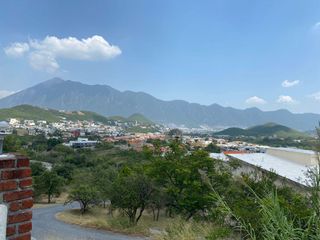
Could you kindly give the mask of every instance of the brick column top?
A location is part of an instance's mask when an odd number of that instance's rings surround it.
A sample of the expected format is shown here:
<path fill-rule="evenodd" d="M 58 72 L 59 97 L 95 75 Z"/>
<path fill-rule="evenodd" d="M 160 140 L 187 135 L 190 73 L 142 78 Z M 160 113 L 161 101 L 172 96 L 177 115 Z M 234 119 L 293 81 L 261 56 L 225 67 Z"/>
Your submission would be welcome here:
<path fill-rule="evenodd" d="M 4 204 L 8 207 L 7 230 L 7 240 L 31 240 L 32 221 L 31 223 L 32 216 L 33 196 L 31 172 L 29 159 L 21 155 L 15 154 L 2 154 L 0 157 L 0 204 Z"/>
<path fill-rule="evenodd" d="M 0 154 L 0 162 L 2 160 L 15 159 L 16 157 L 16 155 L 11 153 L 7 154 Z"/>

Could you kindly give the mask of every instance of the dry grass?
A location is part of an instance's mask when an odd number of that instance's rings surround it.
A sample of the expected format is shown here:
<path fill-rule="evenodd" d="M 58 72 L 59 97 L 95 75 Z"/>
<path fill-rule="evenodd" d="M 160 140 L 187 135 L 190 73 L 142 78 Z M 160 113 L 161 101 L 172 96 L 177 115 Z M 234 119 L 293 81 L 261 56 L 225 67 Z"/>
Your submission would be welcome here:
<path fill-rule="evenodd" d="M 66 192 L 62 192 L 64 193 L 61 193 L 59 197 L 52 197 L 51 202 L 50 204 L 47 203 L 47 197 L 46 195 L 42 195 L 38 198 L 35 200 L 36 204 L 41 204 L 45 205 L 56 204 L 64 204 L 65 202 L 68 198 L 68 193 Z"/>
<path fill-rule="evenodd" d="M 130 225 L 126 216 L 124 216 L 118 212 L 113 212 L 113 217 L 109 214 L 107 209 L 101 208 L 91 208 L 88 212 L 82 215 L 79 210 L 68 210 L 64 212 L 59 213 L 56 215 L 57 219 L 68 223 L 75 224 L 87 227 L 106 230 L 126 234 L 140 236 L 148 236 L 150 233 L 150 228 L 165 229 L 170 223 L 174 221 L 173 219 L 161 218 L 157 221 L 153 221 L 151 215 L 147 214 L 144 215 L 136 226 L 132 226 Z"/>
<path fill-rule="evenodd" d="M 231 234 L 230 232 L 224 228 L 220 228 L 214 225 L 215 224 L 206 223 L 186 222 L 179 218 L 167 218 L 164 216 L 160 217 L 159 221 L 153 221 L 152 217 L 149 213 L 144 214 L 137 226 L 130 226 L 126 216 L 122 216 L 119 212 L 115 212 L 113 217 L 108 214 L 108 209 L 98 208 L 93 208 L 83 215 L 77 210 L 70 210 L 56 214 L 56 218 L 60 220 L 69 223 L 91 228 L 107 230 L 109 231 L 131 235 L 138 236 L 148 236 L 155 240 L 197 240 L 206 239 L 210 240 L 221 239 L 227 239 L 226 236 Z M 227 238 L 231 240 L 236 238 Z"/>
<path fill-rule="evenodd" d="M 68 197 L 68 193 L 64 192 L 59 197 L 53 198 L 52 199 L 52 203 L 48 204 L 47 201 L 47 199 L 45 195 L 42 195 L 39 200 L 38 198 L 35 202 L 33 208 L 41 208 L 53 206 L 57 204 L 64 204 L 66 201 Z"/>
<path fill-rule="evenodd" d="M 189 221 L 187 222 L 181 219 L 177 219 L 177 220 L 168 226 L 167 226 L 166 230 L 164 234 L 155 235 L 151 238 L 154 240 L 219 240 L 217 239 L 224 240 L 237 240 L 241 239 L 228 228 L 218 226 L 212 223 L 202 222 Z"/>

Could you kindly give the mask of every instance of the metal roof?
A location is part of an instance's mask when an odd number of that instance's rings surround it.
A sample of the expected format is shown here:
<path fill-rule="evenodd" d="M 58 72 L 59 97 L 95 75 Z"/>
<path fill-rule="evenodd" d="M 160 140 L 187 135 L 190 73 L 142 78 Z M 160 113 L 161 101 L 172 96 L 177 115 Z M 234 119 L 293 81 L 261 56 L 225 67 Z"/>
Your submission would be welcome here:
<path fill-rule="evenodd" d="M 301 153 L 313 155 L 315 154 L 315 152 L 311 150 L 300 149 L 296 148 L 286 148 L 282 147 L 274 148 L 270 147 L 269 149 L 273 149 L 278 150 L 292 152 Z"/>
<path fill-rule="evenodd" d="M 284 177 L 300 184 L 307 186 L 309 181 L 306 174 L 309 169 L 309 167 L 281 158 L 277 157 L 264 153 L 250 153 L 246 154 L 229 154 L 228 156 L 235 158 L 261 168 L 268 171 L 273 171 L 280 176 Z"/>

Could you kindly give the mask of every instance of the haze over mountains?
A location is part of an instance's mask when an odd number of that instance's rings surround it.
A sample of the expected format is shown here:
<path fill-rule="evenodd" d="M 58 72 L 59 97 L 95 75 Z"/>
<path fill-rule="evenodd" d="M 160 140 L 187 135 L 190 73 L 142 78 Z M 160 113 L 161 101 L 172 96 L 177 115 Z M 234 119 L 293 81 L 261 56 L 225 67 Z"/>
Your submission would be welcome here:
<path fill-rule="evenodd" d="M 164 101 L 156 98 L 146 93 L 140 92 L 126 91 L 122 92 L 106 85 L 88 85 L 78 82 L 54 78 L 4 98 L 0 100 L 0 108 L 6 108 L 24 104 L 63 110 L 83 110 L 92 111 L 107 116 L 111 116 L 118 115 L 127 117 L 135 113 L 140 113 L 155 122 L 169 124 L 184 125 L 190 127 L 197 127 L 204 125 L 211 127 L 248 127 L 273 122 L 287 126 L 299 130 L 309 130 L 314 129 L 320 119 L 320 115 L 311 113 L 297 114 L 292 113 L 287 110 L 267 111 L 262 111 L 257 108 L 251 108 L 243 110 L 213 104 L 208 106 L 179 100 L 169 101 Z"/>

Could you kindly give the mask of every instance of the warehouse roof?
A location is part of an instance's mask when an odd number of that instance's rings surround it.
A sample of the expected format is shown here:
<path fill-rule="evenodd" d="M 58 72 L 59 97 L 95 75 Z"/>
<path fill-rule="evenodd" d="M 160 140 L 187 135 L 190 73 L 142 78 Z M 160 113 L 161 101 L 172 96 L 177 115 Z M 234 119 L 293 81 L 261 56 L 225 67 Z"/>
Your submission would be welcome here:
<path fill-rule="evenodd" d="M 244 154 L 229 154 L 228 156 L 238 159 L 242 161 L 261 168 L 268 171 L 272 171 L 281 176 L 303 185 L 308 185 L 308 179 L 306 175 L 309 168 L 306 166 L 281 158 L 277 157 L 264 153 L 248 153 Z"/>

